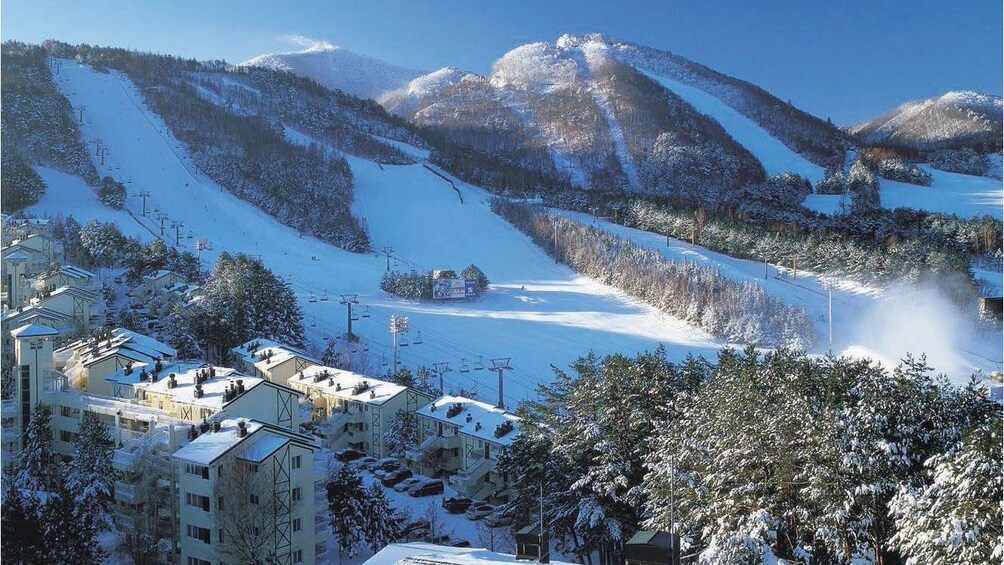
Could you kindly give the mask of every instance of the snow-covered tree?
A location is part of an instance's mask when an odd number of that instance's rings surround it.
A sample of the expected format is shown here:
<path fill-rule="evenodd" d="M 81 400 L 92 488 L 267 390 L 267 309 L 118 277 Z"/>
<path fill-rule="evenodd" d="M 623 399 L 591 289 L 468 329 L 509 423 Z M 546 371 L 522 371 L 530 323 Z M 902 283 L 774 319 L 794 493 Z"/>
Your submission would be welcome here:
<path fill-rule="evenodd" d="M 48 497 L 42 512 L 43 529 L 47 551 L 46 563 L 77 564 L 102 562 L 105 555 L 99 544 L 97 535 L 99 531 L 98 524 L 82 518 L 76 511 L 75 496 L 65 485 L 59 484 Z"/>
<path fill-rule="evenodd" d="M 326 486 L 328 506 L 332 531 L 337 544 L 340 563 L 347 557 L 351 558 L 358 554 L 366 541 L 367 515 L 367 494 L 362 482 L 362 477 L 352 465 L 341 465 L 333 473 Z"/>
<path fill-rule="evenodd" d="M 933 456 L 924 463 L 930 482 L 920 486 L 904 485 L 891 501 L 890 511 L 895 520 L 897 530 L 891 541 L 891 545 L 907 557 L 908 564 L 945 563 L 997 563 L 1004 560 L 1004 513 L 1001 501 L 1004 496 L 1004 469 L 1002 465 L 1002 430 L 1004 426 L 999 405 L 987 401 L 980 422 L 965 434 L 960 443 L 948 452 Z"/>
<path fill-rule="evenodd" d="M 2 504 L 0 508 L 0 551 L 4 556 L 4 560 L 13 563 L 42 563 L 46 561 L 47 545 L 44 536 L 44 528 L 41 519 L 42 507 L 38 498 L 26 494 L 20 488 L 14 487 L 10 477 L 4 477 Z"/>
<path fill-rule="evenodd" d="M 67 488 L 74 497 L 74 508 L 80 519 L 91 523 L 100 530 L 111 527 L 112 523 L 113 498 L 112 493 L 117 474 L 112 464 L 113 442 L 107 428 L 94 413 L 85 412 L 75 443 L 73 456 L 69 465 L 66 481 Z"/>
<path fill-rule="evenodd" d="M 201 288 L 203 298 L 190 309 L 189 317 L 191 332 L 198 341 L 219 354 L 254 337 L 263 337 L 301 347 L 305 340 L 301 309 L 289 284 L 266 268 L 261 261 L 242 254 L 232 255 L 222 252 L 213 270 Z"/>
<path fill-rule="evenodd" d="M 398 410 L 390 422 L 388 430 L 383 435 L 384 444 L 388 450 L 389 455 L 397 457 L 401 457 L 409 449 L 415 446 L 417 440 L 418 426 L 417 418 L 412 411 L 403 410 Z"/>
<path fill-rule="evenodd" d="M 52 447 L 51 410 L 49 406 L 38 402 L 33 409 L 24 436 L 24 448 L 19 454 L 13 470 L 12 482 L 15 487 L 29 491 L 49 491 L 57 484 L 62 482 L 60 478 L 60 471 L 56 464 L 55 454 Z"/>
<path fill-rule="evenodd" d="M 374 554 L 398 538 L 401 520 L 390 504 L 385 494 L 383 487 L 375 482 L 364 492 L 364 515 L 363 538 L 368 547 Z"/>
<path fill-rule="evenodd" d="M 961 173 L 971 175 L 982 175 L 987 172 L 989 163 L 987 157 L 970 148 L 963 148 L 959 149 L 946 149 L 931 152 L 928 156 L 928 160 L 932 167 L 945 171 Z"/>
<path fill-rule="evenodd" d="M 104 204 L 116 210 L 120 210 L 124 208 L 127 192 L 125 185 L 111 177 L 105 176 L 98 187 L 98 199 Z"/>

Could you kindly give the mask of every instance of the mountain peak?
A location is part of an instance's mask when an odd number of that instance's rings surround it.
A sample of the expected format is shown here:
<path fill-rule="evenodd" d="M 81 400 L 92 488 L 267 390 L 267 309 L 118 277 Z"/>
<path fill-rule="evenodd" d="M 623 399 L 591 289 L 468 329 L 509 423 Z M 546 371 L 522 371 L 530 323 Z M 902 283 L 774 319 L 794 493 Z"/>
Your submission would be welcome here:
<path fill-rule="evenodd" d="M 314 43 L 299 51 L 258 55 L 244 62 L 239 66 L 258 66 L 284 71 L 311 78 L 326 87 L 339 90 L 358 97 L 376 99 L 405 86 L 412 80 L 422 75 L 423 71 L 398 66 L 370 56 L 358 54 L 342 47 L 323 41 Z"/>

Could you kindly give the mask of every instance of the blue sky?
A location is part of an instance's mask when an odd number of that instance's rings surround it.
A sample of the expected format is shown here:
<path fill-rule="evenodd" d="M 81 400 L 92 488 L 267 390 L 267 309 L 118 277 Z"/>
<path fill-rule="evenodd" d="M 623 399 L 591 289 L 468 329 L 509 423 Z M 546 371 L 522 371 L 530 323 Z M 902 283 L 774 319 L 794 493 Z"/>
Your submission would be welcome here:
<path fill-rule="evenodd" d="M 843 125 L 868 118 L 909 99 L 931 96 L 950 90 L 969 89 L 1000 94 L 1002 79 L 1002 3 L 998 0 L 841 1 L 660 1 L 606 2 L 579 0 L 480 2 L 474 0 L 329 2 L 244 0 L 195 2 L 78 0 L 3 0 L 0 27 L 2 38 L 37 42 L 47 38 L 139 49 L 202 59 L 222 58 L 234 63 L 265 52 L 295 50 L 297 46 L 284 37 L 298 35 L 324 41 L 408 67 L 432 70 L 449 64 L 485 74 L 498 56 L 522 43 L 555 39 L 563 33 L 599 32 L 677 53 L 720 71 L 749 80 L 819 116 Z"/>

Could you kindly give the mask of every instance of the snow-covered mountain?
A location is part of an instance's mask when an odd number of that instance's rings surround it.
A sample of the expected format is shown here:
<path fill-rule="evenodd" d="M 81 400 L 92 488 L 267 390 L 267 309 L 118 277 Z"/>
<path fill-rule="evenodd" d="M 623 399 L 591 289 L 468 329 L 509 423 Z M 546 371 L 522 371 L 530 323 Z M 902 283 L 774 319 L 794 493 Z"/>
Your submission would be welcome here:
<path fill-rule="evenodd" d="M 896 145 L 920 150 L 950 147 L 970 147 L 983 151 L 1000 149 L 1002 130 L 1002 97 L 970 91 L 952 91 L 940 96 L 907 102 L 880 116 L 849 128 L 849 132 L 865 143 Z"/>
<path fill-rule="evenodd" d="M 821 176 L 822 166 L 842 162 L 847 144 L 846 136 L 833 125 L 807 114 L 747 82 L 721 74 L 676 55 L 592 33 L 584 36 L 564 35 L 557 40 L 519 46 L 496 60 L 488 77 L 450 68 L 419 77 L 380 100 L 388 110 L 491 156 L 504 158 L 532 169 L 559 176 L 579 186 L 614 187 L 663 193 L 681 184 L 716 184 L 716 189 L 761 179 L 763 175 L 793 170 L 811 178 Z M 713 181 L 698 174 L 713 161 L 726 163 Z"/>
<path fill-rule="evenodd" d="M 321 85 L 363 98 L 379 99 L 387 93 L 401 88 L 424 72 L 398 66 L 370 57 L 354 53 L 343 48 L 322 43 L 300 51 L 259 55 L 244 62 L 239 66 L 256 66 L 291 72 L 297 75 L 313 79 Z"/>

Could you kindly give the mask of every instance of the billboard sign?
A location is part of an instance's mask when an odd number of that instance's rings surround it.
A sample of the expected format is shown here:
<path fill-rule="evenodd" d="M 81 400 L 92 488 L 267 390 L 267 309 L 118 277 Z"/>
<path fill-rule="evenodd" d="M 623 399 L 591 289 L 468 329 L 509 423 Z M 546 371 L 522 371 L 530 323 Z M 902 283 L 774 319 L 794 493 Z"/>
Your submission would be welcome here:
<path fill-rule="evenodd" d="M 476 296 L 478 287 L 476 279 L 436 279 L 432 281 L 433 289 L 433 299 L 438 300 L 442 300 L 472 298 Z"/>

